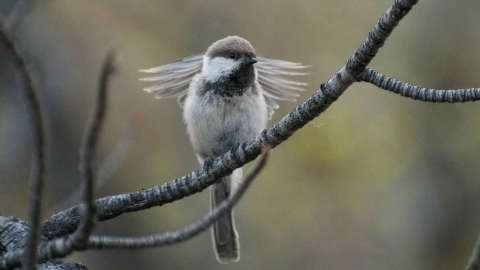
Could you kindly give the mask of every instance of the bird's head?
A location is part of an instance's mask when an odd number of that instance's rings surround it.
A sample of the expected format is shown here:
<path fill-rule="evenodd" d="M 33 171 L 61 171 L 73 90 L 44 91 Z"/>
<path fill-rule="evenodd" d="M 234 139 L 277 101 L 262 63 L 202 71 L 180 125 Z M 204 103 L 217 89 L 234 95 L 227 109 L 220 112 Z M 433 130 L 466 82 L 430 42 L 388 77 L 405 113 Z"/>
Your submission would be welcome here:
<path fill-rule="evenodd" d="M 204 57 L 202 69 L 202 74 L 206 81 L 210 83 L 236 81 L 247 86 L 251 86 L 255 80 L 256 76 L 255 69 L 253 65 L 258 62 L 254 48 L 247 40 L 237 36 L 230 36 L 228 37 L 214 42 L 208 49 Z"/>

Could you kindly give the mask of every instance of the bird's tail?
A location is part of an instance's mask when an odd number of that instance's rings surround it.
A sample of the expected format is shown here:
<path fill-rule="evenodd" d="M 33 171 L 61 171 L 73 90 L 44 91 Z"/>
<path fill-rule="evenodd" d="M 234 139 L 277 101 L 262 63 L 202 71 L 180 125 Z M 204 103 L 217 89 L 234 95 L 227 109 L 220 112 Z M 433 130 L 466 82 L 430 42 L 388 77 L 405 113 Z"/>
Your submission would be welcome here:
<path fill-rule="evenodd" d="M 234 216 L 233 209 L 220 217 L 212 226 L 212 237 L 215 254 L 218 261 L 223 264 L 239 261 L 240 257 L 240 245 L 238 239 L 238 234 L 235 227 Z M 211 201 L 211 211 L 231 195 L 236 185 L 236 181 L 240 181 L 242 172 L 241 169 L 237 169 L 232 175 L 222 178 L 220 182 L 210 187 Z"/>

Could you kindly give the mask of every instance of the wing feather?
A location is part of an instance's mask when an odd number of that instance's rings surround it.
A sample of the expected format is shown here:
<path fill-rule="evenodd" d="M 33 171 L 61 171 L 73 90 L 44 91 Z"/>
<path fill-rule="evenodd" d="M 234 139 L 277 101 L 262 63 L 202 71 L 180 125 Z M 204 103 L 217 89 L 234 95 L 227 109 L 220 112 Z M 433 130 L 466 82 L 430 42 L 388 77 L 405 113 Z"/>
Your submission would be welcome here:
<path fill-rule="evenodd" d="M 144 91 L 151 93 L 155 93 L 155 98 L 163 99 L 164 98 L 178 98 L 179 103 L 182 108 L 188 91 L 189 85 L 194 75 L 201 71 L 204 53 L 199 54 L 195 54 L 174 62 L 161 66 L 148 69 L 139 70 L 140 72 L 157 74 L 156 76 L 143 78 L 139 79 L 142 81 L 157 82 L 157 84 L 149 87 L 144 88 Z"/>
<path fill-rule="evenodd" d="M 258 81 L 262 88 L 266 103 L 268 107 L 269 115 L 273 114 L 273 110 L 277 109 L 280 106 L 273 100 L 283 100 L 295 102 L 297 97 L 299 96 L 299 91 L 303 91 L 305 90 L 304 86 L 308 85 L 307 83 L 299 82 L 285 76 L 302 76 L 309 75 L 309 73 L 296 71 L 299 70 L 308 68 L 311 66 L 304 65 L 297 63 L 261 56 L 257 56 L 258 61 L 255 65 L 258 76 Z"/>
<path fill-rule="evenodd" d="M 264 66 L 270 66 L 276 68 L 297 69 L 298 69 L 308 68 L 312 66 L 307 65 L 303 65 L 300 63 L 291 62 L 283 60 L 277 59 L 272 58 L 264 56 L 257 56 L 257 58 L 263 67 Z"/>
<path fill-rule="evenodd" d="M 268 113 L 270 117 L 279 106 L 274 100 L 284 100 L 294 102 L 299 95 L 298 91 L 305 91 L 303 87 L 309 84 L 296 81 L 286 76 L 304 76 L 311 73 L 297 71 L 311 67 L 298 63 L 261 56 L 257 56 L 258 61 L 255 65 L 258 77 L 258 82 L 262 88 L 263 94 L 268 107 Z M 189 85 L 194 75 L 201 71 L 203 61 L 204 53 L 199 53 L 165 65 L 148 69 L 144 69 L 139 71 L 146 73 L 156 74 L 156 76 L 141 78 L 140 81 L 155 82 L 158 84 L 143 89 L 150 93 L 155 93 L 155 98 L 177 98 L 182 108 L 187 94 Z"/>

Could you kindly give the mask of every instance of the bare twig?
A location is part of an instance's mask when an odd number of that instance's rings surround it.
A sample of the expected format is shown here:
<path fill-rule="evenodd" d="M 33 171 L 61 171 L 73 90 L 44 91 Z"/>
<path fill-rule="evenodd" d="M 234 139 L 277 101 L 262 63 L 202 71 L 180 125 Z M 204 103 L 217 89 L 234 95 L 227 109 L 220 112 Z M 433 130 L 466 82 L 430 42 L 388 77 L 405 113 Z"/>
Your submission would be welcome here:
<path fill-rule="evenodd" d="M 95 109 L 89 121 L 80 149 L 80 163 L 79 167 L 82 177 L 82 185 L 83 187 L 81 192 L 83 205 L 80 225 L 73 235 L 69 239 L 73 246 L 84 247 L 89 236 L 94 229 L 95 221 L 94 183 L 93 160 L 101 128 L 103 123 L 106 110 L 107 94 L 108 83 L 110 76 L 114 73 L 115 69 L 114 63 L 115 59 L 115 52 L 111 46 L 108 51 L 102 68 Z"/>
<path fill-rule="evenodd" d="M 370 83 L 378 87 L 409 98 L 426 102 L 451 103 L 474 101 L 480 100 L 480 88 L 476 88 L 452 90 L 442 90 L 423 88 L 411 85 L 383 75 L 367 67 L 364 72 L 359 75 L 360 80 L 366 82 Z"/>
<path fill-rule="evenodd" d="M 106 108 L 106 96 L 108 81 L 115 69 L 114 67 L 115 53 L 111 47 L 108 52 L 102 68 L 98 92 L 97 103 L 94 112 L 87 128 L 80 152 L 81 158 L 80 170 L 83 178 L 82 198 L 83 204 L 79 214 L 81 218 L 77 221 L 79 225 L 77 230 L 72 234 L 65 238 L 59 238 L 47 243 L 40 251 L 40 260 L 43 261 L 56 257 L 62 257 L 68 255 L 74 250 L 79 250 L 84 249 L 89 236 L 94 228 L 95 222 L 95 206 L 93 196 L 93 172 L 92 163 L 100 130 L 102 125 Z M 7 252 L 2 258 L 0 266 L 3 269 L 8 269 L 20 266 L 20 256 L 32 256 L 37 256 L 37 245 L 35 241 L 33 253 L 27 255 L 28 249 L 11 252 Z M 35 264 L 31 268 L 35 270 Z M 34 262 L 38 260 L 35 258 Z"/>
<path fill-rule="evenodd" d="M 28 220 L 31 225 L 30 234 L 27 241 L 23 261 L 23 267 L 28 270 L 35 269 L 37 255 L 36 251 L 38 239 L 41 210 L 41 201 L 44 181 L 45 167 L 45 148 L 44 127 L 42 118 L 42 114 L 39 101 L 36 92 L 37 88 L 32 77 L 30 69 L 26 61 L 19 51 L 15 43 L 6 31 L 2 22 L 0 22 L 0 42 L 4 43 L 7 49 L 13 57 L 14 62 L 20 71 L 24 82 L 24 87 L 21 87 L 26 101 L 29 122 L 31 127 L 33 147 L 33 157 L 31 173 L 29 184 L 28 207 Z"/>
<path fill-rule="evenodd" d="M 480 270 L 480 237 L 478 238 L 473 251 L 469 260 L 469 262 L 466 268 L 464 269 L 469 270 Z"/>
<path fill-rule="evenodd" d="M 265 166 L 268 160 L 269 147 L 267 146 L 262 151 L 264 154 L 259 162 L 251 170 L 245 178 L 235 193 L 211 212 L 198 221 L 189 225 L 181 230 L 142 237 L 128 237 L 106 236 L 91 236 L 87 245 L 88 248 L 97 249 L 115 248 L 132 249 L 158 247 L 179 243 L 190 239 L 209 228 L 218 218 L 232 208 L 240 199 L 251 183 Z"/>

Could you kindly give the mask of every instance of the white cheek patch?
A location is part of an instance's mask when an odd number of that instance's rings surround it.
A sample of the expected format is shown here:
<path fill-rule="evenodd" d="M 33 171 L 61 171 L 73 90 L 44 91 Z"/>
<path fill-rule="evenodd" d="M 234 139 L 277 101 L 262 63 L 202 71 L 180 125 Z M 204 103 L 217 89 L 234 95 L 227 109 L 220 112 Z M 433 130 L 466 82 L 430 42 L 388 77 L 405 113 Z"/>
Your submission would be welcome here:
<path fill-rule="evenodd" d="M 234 70 L 238 68 L 239 62 L 232 59 L 228 59 L 223 57 L 214 57 L 213 59 L 208 57 L 204 57 L 202 70 L 202 74 L 206 81 L 210 82 L 214 82 L 218 81 L 221 77 L 228 76 Z"/>

